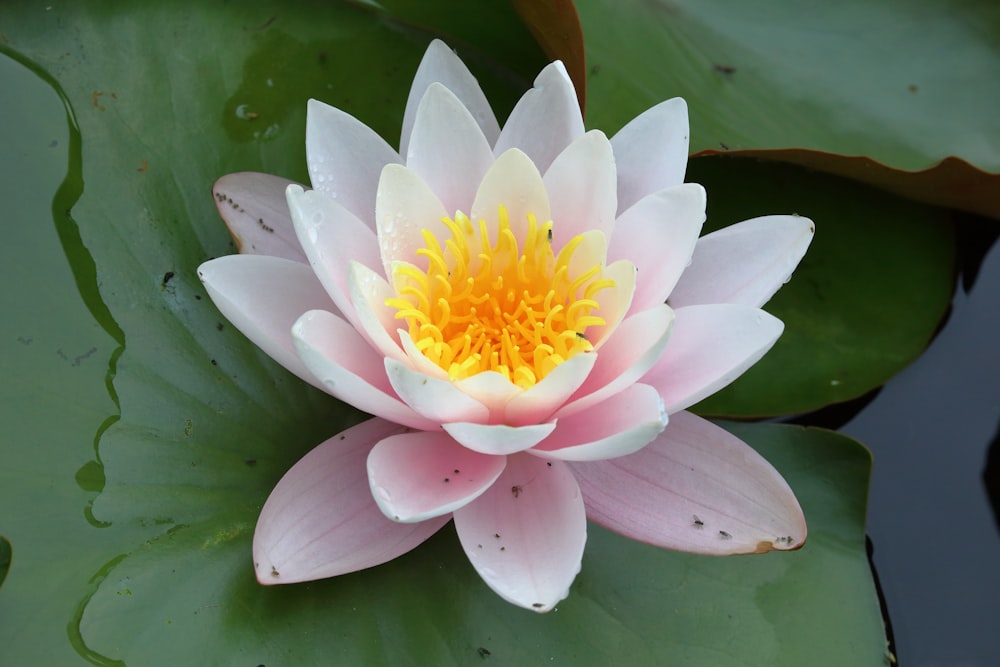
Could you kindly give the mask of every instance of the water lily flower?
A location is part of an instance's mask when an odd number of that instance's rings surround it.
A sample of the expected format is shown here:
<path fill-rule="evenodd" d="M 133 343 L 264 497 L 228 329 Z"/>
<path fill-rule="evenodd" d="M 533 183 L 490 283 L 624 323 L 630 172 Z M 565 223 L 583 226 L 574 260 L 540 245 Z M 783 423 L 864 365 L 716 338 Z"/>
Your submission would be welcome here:
<path fill-rule="evenodd" d="M 206 262 L 198 271 L 218 309 L 243 333 L 293 374 L 374 417 L 321 443 L 286 473 L 263 506 L 254 537 L 253 564 L 261 584 L 290 583 L 338 575 L 378 565 L 412 549 L 453 519 L 461 546 L 484 581 L 506 601 L 544 612 L 566 597 L 582 562 L 588 519 L 631 538 L 669 549 L 717 555 L 796 549 L 807 537 L 803 513 L 785 480 L 749 445 L 685 409 L 731 382 L 771 348 L 784 325 L 760 308 L 787 279 L 810 243 L 814 225 L 805 217 L 776 215 L 750 220 L 701 237 L 707 198 L 701 185 L 683 183 L 689 142 L 685 101 L 669 99 L 637 117 L 612 138 L 585 129 L 573 86 L 559 61 L 545 67 L 501 128 L 475 78 L 447 47 L 435 40 L 426 52 L 409 93 L 398 152 L 353 116 L 314 100 L 309 102 L 306 141 L 311 189 L 274 176 L 246 172 L 222 177 L 214 187 L 219 209 L 242 253 Z"/>

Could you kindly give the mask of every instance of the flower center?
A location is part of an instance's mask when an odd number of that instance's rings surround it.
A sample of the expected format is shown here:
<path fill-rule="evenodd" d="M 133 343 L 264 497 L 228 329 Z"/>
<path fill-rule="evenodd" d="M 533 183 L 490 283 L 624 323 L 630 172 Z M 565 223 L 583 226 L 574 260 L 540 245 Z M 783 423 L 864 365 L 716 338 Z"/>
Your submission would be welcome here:
<path fill-rule="evenodd" d="M 420 352 L 448 373 L 450 379 L 463 379 L 485 371 L 496 371 L 521 388 L 530 388 L 560 364 L 579 353 L 594 349 L 586 336 L 587 327 L 605 325 L 605 320 L 593 312 L 598 309 L 597 293 L 616 284 L 605 277 L 603 263 L 571 272 L 571 257 L 583 240 L 582 234 L 569 240 L 556 257 L 552 249 L 552 221 L 539 225 L 533 214 L 527 215 L 527 231 L 522 249 L 510 226 L 506 209 L 501 206 L 496 244 L 491 244 L 486 222 L 480 219 L 477 228 L 463 213 L 442 220 L 452 234 L 442 245 L 430 230 L 421 230 L 425 246 L 416 252 L 429 260 L 426 272 L 411 263 L 399 262 L 392 267 L 392 278 L 397 297 L 386 300 L 386 305 L 397 309 L 396 318 L 407 322 L 409 335 Z"/>

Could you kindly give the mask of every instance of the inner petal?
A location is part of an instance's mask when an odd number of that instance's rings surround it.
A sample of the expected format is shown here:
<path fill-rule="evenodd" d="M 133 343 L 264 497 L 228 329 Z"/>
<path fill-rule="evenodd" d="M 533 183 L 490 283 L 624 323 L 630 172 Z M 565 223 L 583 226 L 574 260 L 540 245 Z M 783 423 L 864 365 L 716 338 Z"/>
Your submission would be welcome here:
<path fill-rule="evenodd" d="M 460 211 L 452 218 L 441 219 L 451 238 L 441 239 L 428 229 L 421 231 L 425 246 L 415 252 L 425 266 L 395 261 L 390 277 L 396 296 L 386 299 L 386 305 L 396 309 L 396 320 L 402 320 L 415 348 L 455 380 L 462 380 L 484 372 L 495 371 L 522 389 L 529 389 L 569 358 L 594 349 L 587 335 L 588 328 L 605 326 L 606 320 L 601 314 L 601 293 L 616 285 L 605 271 L 605 243 L 602 233 L 581 234 L 570 239 L 557 253 L 553 248 L 553 222 L 539 222 L 531 212 L 527 214 L 527 225 L 511 224 L 505 206 L 498 206 L 497 229 L 491 230 L 485 219 L 475 223 Z M 527 229 L 520 239 L 513 228 Z"/>

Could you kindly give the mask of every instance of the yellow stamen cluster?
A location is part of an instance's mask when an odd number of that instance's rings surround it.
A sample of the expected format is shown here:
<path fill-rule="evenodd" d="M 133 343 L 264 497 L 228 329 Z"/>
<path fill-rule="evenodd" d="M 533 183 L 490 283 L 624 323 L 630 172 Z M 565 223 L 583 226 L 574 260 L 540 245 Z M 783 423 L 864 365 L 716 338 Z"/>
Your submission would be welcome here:
<path fill-rule="evenodd" d="M 595 297 L 600 290 L 614 286 L 614 281 L 603 277 L 603 266 L 599 264 L 577 275 L 570 275 L 570 260 L 584 236 L 573 237 L 555 257 L 552 248 L 552 221 L 539 225 L 533 215 L 529 214 L 526 238 L 520 251 L 505 208 L 500 206 L 496 244 L 491 243 L 486 222 L 480 219 L 477 228 L 463 213 L 442 220 L 452 234 L 442 245 L 430 230 L 421 230 L 425 246 L 416 252 L 429 261 L 426 272 L 411 263 L 397 262 L 392 269 L 392 279 L 397 296 L 386 300 L 386 305 L 398 309 L 395 317 L 406 321 L 409 335 L 419 351 L 455 379 L 463 379 L 484 371 L 497 371 L 522 388 L 530 388 L 560 364 L 579 353 L 594 349 L 586 337 L 587 327 L 605 325 L 605 320 L 593 313 L 600 307 Z"/>

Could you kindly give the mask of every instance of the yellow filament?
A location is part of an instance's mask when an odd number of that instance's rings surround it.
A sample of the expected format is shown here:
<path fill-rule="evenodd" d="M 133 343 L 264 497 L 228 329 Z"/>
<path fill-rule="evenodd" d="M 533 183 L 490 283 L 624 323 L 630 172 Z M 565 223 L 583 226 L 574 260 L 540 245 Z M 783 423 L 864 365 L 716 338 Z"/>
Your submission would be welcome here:
<path fill-rule="evenodd" d="M 552 221 L 539 225 L 533 214 L 527 216 L 528 226 L 523 248 L 519 248 L 505 208 L 500 206 L 496 244 L 491 243 L 485 220 L 476 225 L 460 211 L 454 219 L 441 219 L 452 236 L 443 242 L 427 229 L 420 232 L 425 245 L 416 254 L 427 259 L 427 271 L 401 261 L 392 268 L 396 296 L 386 300 L 386 305 L 397 310 L 395 317 L 404 321 L 417 349 L 448 373 L 450 379 L 463 379 L 484 371 L 497 371 L 521 388 L 530 388 L 566 360 L 593 349 L 585 329 L 606 324 L 599 314 L 598 292 L 615 286 L 614 281 L 604 277 L 604 265 L 597 264 L 576 275 L 570 275 L 570 261 L 584 236 L 572 237 L 556 256 L 552 250 Z"/>

